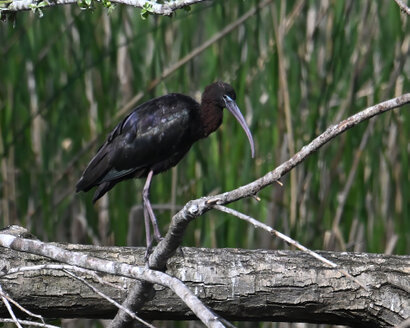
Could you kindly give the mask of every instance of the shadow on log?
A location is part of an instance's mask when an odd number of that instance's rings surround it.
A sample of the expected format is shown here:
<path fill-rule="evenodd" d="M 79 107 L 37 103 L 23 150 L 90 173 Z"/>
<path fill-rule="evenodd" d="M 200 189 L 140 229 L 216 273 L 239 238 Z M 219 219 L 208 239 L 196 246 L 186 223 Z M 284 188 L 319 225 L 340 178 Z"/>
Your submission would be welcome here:
<path fill-rule="evenodd" d="M 167 273 L 180 279 L 208 306 L 227 320 L 306 322 L 342 324 L 360 327 L 392 327 L 410 316 L 410 289 L 409 284 L 410 256 L 387 256 L 378 254 L 319 252 L 323 256 L 337 263 L 367 286 L 369 290 L 365 290 L 333 269 L 327 267 L 304 253 L 293 251 L 182 248 L 168 263 Z M 42 269 L 15 274 L 0 279 L 1 286 L 13 299 L 31 311 L 50 318 L 112 318 L 118 309 L 94 293 L 88 286 L 59 270 Z M 156 285 L 156 297 L 144 305 L 139 314 L 144 319 L 184 320 L 196 319 L 182 301 L 167 288 Z M 143 265 L 144 248 L 105 247 L 57 244 L 65 249 L 84 252 L 93 256 L 132 264 Z M 0 268 L 4 272 L 11 268 L 58 263 L 36 255 L 0 248 Z M 123 300 L 132 283 L 131 279 L 104 274 L 98 274 L 104 281 L 118 286 L 101 285 L 95 277 L 76 273 L 104 293 L 119 302 Z M 8 313 L 3 303 L 0 308 L 0 317 L 8 317 Z"/>

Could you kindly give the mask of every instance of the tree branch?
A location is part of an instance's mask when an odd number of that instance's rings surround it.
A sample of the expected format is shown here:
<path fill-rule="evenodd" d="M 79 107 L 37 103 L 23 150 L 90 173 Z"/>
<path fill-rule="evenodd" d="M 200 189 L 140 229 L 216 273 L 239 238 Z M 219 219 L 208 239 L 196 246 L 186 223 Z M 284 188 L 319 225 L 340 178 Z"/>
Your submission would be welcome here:
<path fill-rule="evenodd" d="M 203 2 L 209 0 L 177 0 L 165 1 L 162 3 L 157 3 L 156 1 L 138 0 L 111 0 L 112 4 L 113 3 L 123 4 L 147 10 L 152 14 L 168 16 L 172 15 L 176 10 L 198 3 Z M 6 3 L 9 5 L 5 8 L 2 8 L 10 12 L 15 12 L 29 10 L 39 5 L 40 1 L 36 0 L 12 0 Z M 77 4 L 78 0 L 48 0 L 40 7 L 43 8 L 50 7 L 60 5 L 64 5 Z"/>
<path fill-rule="evenodd" d="M 315 261 L 308 255 L 301 252 L 257 250 L 183 248 L 167 264 L 167 274 L 179 279 L 214 311 L 231 320 L 290 321 L 342 324 L 359 327 L 389 327 L 399 324 L 410 315 L 410 291 L 407 278 L 410 267 L 410 256 L 390 256 L 375 254 L 356 253 L 318 252 L 323 256 L 343 266 L 357 278 L 367 283 L 369 290 L 364 290 L 332 268 Z M 109 274 L 91 274 L 86 270 L 79 271 L 46 258 L 8 249 L 0 248 L 1 272 L 0 283 L 7 294 L 26 308 L 47 317 L 87 317 L 112 318 L 118 308 L 94 292 L 88 285 L 93 286 L 117 302 L 121 302 L 134 280 Z M 155 319 L 185 320 L 195 318 L 193 312 L 169 289 L 156 285 L 156 297 L 142 307 L 138 315 L 146 320 Z M 86 254 L 92 258 L 102 258 L 119 263 L 144 263 L 144 248 L 108 247 L 57 244 L 58 248 L 63 248 L 76 256 Z M 64 274 L 63 270 L 74 272 L 87 281 L 87 285 Z M 9 316 L 3 304 L 0 308 L 0 317 Z M 122 288 L 113 288 L 113 284 Z M 17 315 L 22 313 L 14 309 Z"/>
<path fill-rule="evenodd" d="M 168 231 L 165 237 L 158 245 L 149 259 L 150 268 L 160 269 L 164 268 L 167 260 L 175 251 L 182 241 L 183 234 L 189 222 L 205 213 L 211 209 L 213 205 L 224 205 L 246 197 L 250 197 L 257 194 L 259 191 L 277 181 L 306 158 L 328 142 L 340 134 L 362 122 L 369 119 L 374 116 L 410 103 L 410 93 L 408 93 L 368 108 L 329 128 L 288 160 L 279 166 L 274 170 L 269 172 L 262 177 L 246 185 L 240 187 L 231 191 L 214 196 L 210 196 L 190 201 L 173 217 Z"/>

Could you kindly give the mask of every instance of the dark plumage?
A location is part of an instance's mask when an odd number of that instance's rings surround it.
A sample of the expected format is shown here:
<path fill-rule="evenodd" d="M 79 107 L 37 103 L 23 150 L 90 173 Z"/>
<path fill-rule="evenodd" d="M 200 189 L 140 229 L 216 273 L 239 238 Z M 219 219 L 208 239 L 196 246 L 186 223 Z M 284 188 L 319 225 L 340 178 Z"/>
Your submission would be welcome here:
<path fill-rule="evenodd" d="M 140 105 L 136 108 L 115 127 L 86 168 L 76 186 L 76 191 L 87 191 L 97 186 L 92 202 L 96 201 L 119 182 L 126 179 L 148 177 L 144 193 L 144 204 L 153 215 L 148 198 L 148 193 L 152 175 L 162 172 L 176 165 L 184 156 L 195 141 L 206 137 L 222 124 L 223 108 L 227 108 L 236 118 L 244 129 L 251 145 L 252 157 L 254 156 L 254 146 L 252 136 L 235 102 L 236 97 L 234 89 L 228 84 L 223 82 L 216 82 L 206 87 L 200 104 L 190 97 L 175 93 L 156 98 Z"/>
<path fill-rule="evenodd" d="M 229 84 L 222 82 L 216 82 L 205 88 L 201 105 L 190 97 L 175 93 L 156 98 L 142 104 L 136 108 L 115 127 L 88 165 L 77 184 L 76 191 L 87 191 L 97 186 L 93 201 L 98 200 L 117 183 L 125 179 L 146 177 L 149 171 L 153 170 L 154 175 L 164 171 L 176 165 L 184 156 L 196 141 L 207 136 L 218 128 L 222 122 L 222 111 L 224 107 L 235 105 L 236 94 L 234 90 Z M 253 141 L 249 131 L 248 135 L 253 154 Z M 224 97 L 230 97 L 232 105 L 227 105 L 228 100 Z M 241 126 L 245 122 L 242 117 Z"/>
<path fill-rule="evenodd" d="M 93 198 L 94 202 L 100 198 L 118 182 L 125 179 L 146 177 L 150 169 L 156 174 L 176 165 L 189 149 L 192 144 L 201 137 L 201 131 L 195 129 L 199 124 L 199 105 L 189 97 L 179 94 L 170 94 L 149 101 L 139 106 L 114 128 L 87 167 L 77 185 L 77 191 L 89 191 L 94 185 L 98 187 Z"/>

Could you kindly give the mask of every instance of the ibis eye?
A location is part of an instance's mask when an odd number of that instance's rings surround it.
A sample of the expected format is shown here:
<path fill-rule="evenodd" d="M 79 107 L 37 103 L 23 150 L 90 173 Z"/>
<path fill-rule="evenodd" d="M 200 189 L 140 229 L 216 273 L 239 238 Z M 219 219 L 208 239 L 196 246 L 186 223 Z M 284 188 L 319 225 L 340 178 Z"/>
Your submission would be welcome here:
<path fill-rule="evenodd" d="M 223 94 L 223 98 L 225 102 L 232 101 L 232 100 L 229 96 L 225 94 L 224 96 Z"/>

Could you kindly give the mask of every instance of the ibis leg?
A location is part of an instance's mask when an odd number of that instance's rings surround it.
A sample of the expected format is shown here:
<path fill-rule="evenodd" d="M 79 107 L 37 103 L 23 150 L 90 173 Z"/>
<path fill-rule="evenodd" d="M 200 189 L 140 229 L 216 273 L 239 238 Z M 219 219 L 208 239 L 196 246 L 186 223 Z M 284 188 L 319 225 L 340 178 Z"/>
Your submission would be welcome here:
<path fill-rule="evenodd" d="M 143 207 L 144 219 L 145 227 L 146 241 L 147 249 L 145 257 L 148 258 L 148 254 L 151 248 L 152 244 L 151 236 L 150 221 L 149 215 L 145 205 L 144 203 Z"/>
<path fill-rule="evenodd" d="M 144 216 L 146 223 L 145 221 L 146 226 L 149 225 L 148 218 L 145 216 L 148 216 L 153 226 L 154 232 L 154 237 L 157 241 L 161 240 L 161 234 L 160 234 L 156 218 L 149 200 L 149 195 L 151 182 L 153 174 L 153 173 L 152 169 L 148 174 L 145 185 L 144 186 L 143 192 L 144 212 Z M 148 243 L 148 238 L 147 240 L 147 245 Z M 147 215 L 145 214 L 147 211 Z"/>

